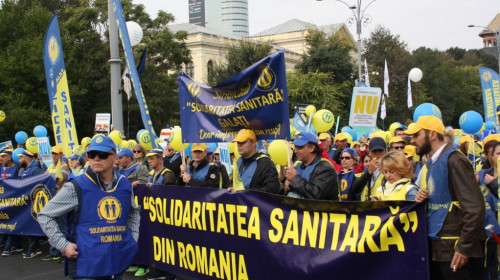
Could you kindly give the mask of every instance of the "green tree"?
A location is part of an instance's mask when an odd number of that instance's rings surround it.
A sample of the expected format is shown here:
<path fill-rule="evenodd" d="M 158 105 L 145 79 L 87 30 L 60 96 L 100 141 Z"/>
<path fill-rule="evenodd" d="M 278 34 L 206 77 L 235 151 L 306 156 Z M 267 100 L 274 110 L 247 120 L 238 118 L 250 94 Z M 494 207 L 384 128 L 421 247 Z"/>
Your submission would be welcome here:
<path fill-rule="evenodd" d="M 16 131 L 23 130 L 30 132 L 34 126 L 41 124 L 52 130 L 49 103 L 43 63 L 43 44 L 45 32 L 54 12 L 58 13 L 62 44 L 74 117 L 79 138 L 93 135 L 93 125 L 96 113 L 110 112 L 109 47 L 107 32 L 108 27 L 107 16 L 108 0 L 83 1 L 77 0 L 4 0 L 0 9 L 1 36 L 0 41 L 0 103 L 7 116 L 6 120 L 0 124 L 0 141 L 12 139 Z M 171 14 L 160 12 L 155 20 L 151 20 L 143 5 L 134 5 L 131 0 L 122 0 L 126 20 L 134 20 L 144 28 L 145 38 L 136 51 L 138 57 L 142 48 L 148 48 L 147 71 L 141 76 L 143 89 L 154 125 L 158 128 L 178 118 L 176 74 L 183 64 L 190 61 L 189 53 L 184 42 L 186 36 L 185 32 L 171 33 L 164 27 L 174 19 Z M 133 134 L 143 126 L 136 101 L 132 99 L 130 109 L 130 130 Z"/>
<path fill-rule="evenodd" d="M 346 85 L 333 83 L 332 79 L 328 73 L 315 72 L 303 73 L 297 70 L 292 72 L 287 72 L 287 82 L 289 98 L 289 112 L 293 113 L 293 105 L 303 103 L 312 104 L 319 109 L 327 108 L 336 116 L 343 115 L 345 111 L 345 107 L 341 100 L 343 94 L 342 89 Z"/>
<path fill-rule="evenodd" d="M 225 61 L 219 64 L 215 63 L 208 73 L 207 84 L 211 86 L 214 86 L 218 84 L 257 62 L 270 54 L 272 50 L 271 43 L 266 41 L 262 42 L 257 42 L 246 40 L 242 40 L 237 43 L 238 44 L 226 46 L 225 55 Z"/>
<path fill-rule="evenodd" d="M 407 76 L 411 67 L 410 63 L 411 59 L 411 55 L 405 42 L 401 40 L 400 36 L 392 34 L 389 29 L 379 26 L 370 34 L 369 38 L 363 41 L 364 50 L 363 57 L 367 60 L 368 66 L 370 72 L 379 72 L 378 76 L 370 75 L 370 82 L 371 86 L 383 88 L 384 71 L 385 61 L 387 61 L 390 81 L 389 88 L 389 97 L 386 101 L 387 116 L 384 123 L 388 124 L 395 122 L 404 122 L 411 117 L 411 113 L 407 106 Z M 378 126 L 382 128 L 382 120 L 378 120 Z"/>

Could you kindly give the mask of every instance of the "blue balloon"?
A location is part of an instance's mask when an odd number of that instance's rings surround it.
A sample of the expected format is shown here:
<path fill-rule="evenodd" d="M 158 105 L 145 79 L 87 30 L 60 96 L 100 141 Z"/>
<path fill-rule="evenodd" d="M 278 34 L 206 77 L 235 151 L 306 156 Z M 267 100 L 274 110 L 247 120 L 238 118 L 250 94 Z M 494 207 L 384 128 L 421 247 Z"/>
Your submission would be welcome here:
<path fill-rule="evenodd" d="M 23 144 L 27 141 L 28 137 L 28 134 L 26 132 L 22 131 L 18 131 L 15 136 L 15 141 L 19 144 Z"/>
<path fill-rule="evenodd" d="M 496 128 L 496 126 L 494 122 L 490 121 L 488 122 L 486 122 L 485 127 L 487 130 L 491 130 Z"/>
<path fill-rule="evenodd" d="M 352 135 L 352 128 L 348 126 L 346 126 L 342 128 L 341 131 L 343 133 L 347 133 L 351 135 Z"/>
<path fill-rule="evenodd" d="M 352 141 L 357 141 L 357 132 L 353 129 L 351 133 L 352 139 Z"/>
<path fill-rule="evenodd" d="M 48 132 L 47 133 L 47 129 L 43 126 L 41 125 L 37 125 L 33 130 L 33 135 L 34 133 L 35 137 L 46 137 Z"/>
<path fill-rule="evenodd" d="M 481 129 L 483 124 L 483 120 L 482 116 L 478 113 L 474 111 L 468 111 L 464 113 L 460 116 L 459 122 L 460 128 L 467 133 L 472 134 L 477 132 Z"/>
<path fill-rule="evenodd" d="M 140 142 L 140 136 L 142 133 L 142 132 L 146 131 L 146 129 L 142 129 L 138 131 L 136 135 L 136 139 L 139 144 Z"/>
<path fill-rule="evenodd" d="M 414 122 L 417 122 L 419 117 L 422 116 L 433 116 L 437 117 L 442 120 L 442 115 L 440 110 L 436 105 L 429 103 L 423 103 L 416 108 L 414 112 L 413 117 Z"/>
<path fill-rule="evenodd" d="M 20 154 L 26 150 L 22 148 L 18 148 L 13 151 L 12 156 L 13 161 L 17 163 L 19 161 L 19 157 L 18 154 Z"/>

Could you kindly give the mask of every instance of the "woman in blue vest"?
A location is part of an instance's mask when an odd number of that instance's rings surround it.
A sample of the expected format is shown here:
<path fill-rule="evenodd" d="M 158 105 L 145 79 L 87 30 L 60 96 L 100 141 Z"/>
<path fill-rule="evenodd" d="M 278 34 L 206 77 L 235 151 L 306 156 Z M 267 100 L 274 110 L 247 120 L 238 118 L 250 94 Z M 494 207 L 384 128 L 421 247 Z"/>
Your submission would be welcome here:
<path fill-rule="evenodd" d="M 222 181 L 220 173 L 219 168 L 216 164 L 208 162 L 206 158 L 207 152 L 207 145 L 203 143 L 193 143 L 191 150 L 193 159 L 189 166 L 181 165 L 181 169 L 183 181 L 187 186 L 205 187 L 222 188 Z"/>
<path fill-rule="evenodd" d="M 343 150 L 340 158 L 343 169 L 338 174 L 338 178 L 340 190 L 340 200 L 343 201 L 355 200 L 354 193 L 350 194 L 350 191 L 352 184 L 356 179 L 354 166 L 357 164 L 358 160 L 357 154 L 355 150 L 351 148 L 347 148 Z"/>

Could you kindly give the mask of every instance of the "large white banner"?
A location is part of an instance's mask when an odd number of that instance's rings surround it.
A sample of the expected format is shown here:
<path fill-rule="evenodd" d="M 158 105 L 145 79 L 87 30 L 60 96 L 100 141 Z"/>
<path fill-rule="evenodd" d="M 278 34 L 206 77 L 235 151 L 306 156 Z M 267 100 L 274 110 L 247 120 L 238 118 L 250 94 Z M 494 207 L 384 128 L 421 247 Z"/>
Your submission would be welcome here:
<path fill-rule="evenodd" d="M 350 126 L 375 127 L 377 118 L 381 94 L 381 88 L 365 87 L 353 87 L 353 93 L 350 113 L 349 124 Z"/>

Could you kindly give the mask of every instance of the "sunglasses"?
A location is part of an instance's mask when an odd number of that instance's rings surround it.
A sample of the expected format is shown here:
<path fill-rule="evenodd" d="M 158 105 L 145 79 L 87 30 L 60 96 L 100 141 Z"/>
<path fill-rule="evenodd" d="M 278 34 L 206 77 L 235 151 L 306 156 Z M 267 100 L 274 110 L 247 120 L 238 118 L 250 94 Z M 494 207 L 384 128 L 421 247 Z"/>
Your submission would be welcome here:
<path fill-rule="evenodd" d="M 108 158 L 110 155 L 114 155 L 111 153 L 96 151 L 89 151 L 88 153 L 87 151 L 87 156 L 91 159 L 95 159 L 96 156 L 103 160 Z"/>
<path fill-rule="evenodd" d="M 347 160 L 352 159 L 352 157 L 340 157 L 340 160 Z"/>
<path fill-rule="evenodd" d="M 133 152 L 136 153 L 141 153 L 141 151 L 134 150 Z"/>
<path fill-rule="evenodd" d="M 404 146 L 394 146 L 391 148 L 398 150 L 403 150 L 404 148 Z"/>

